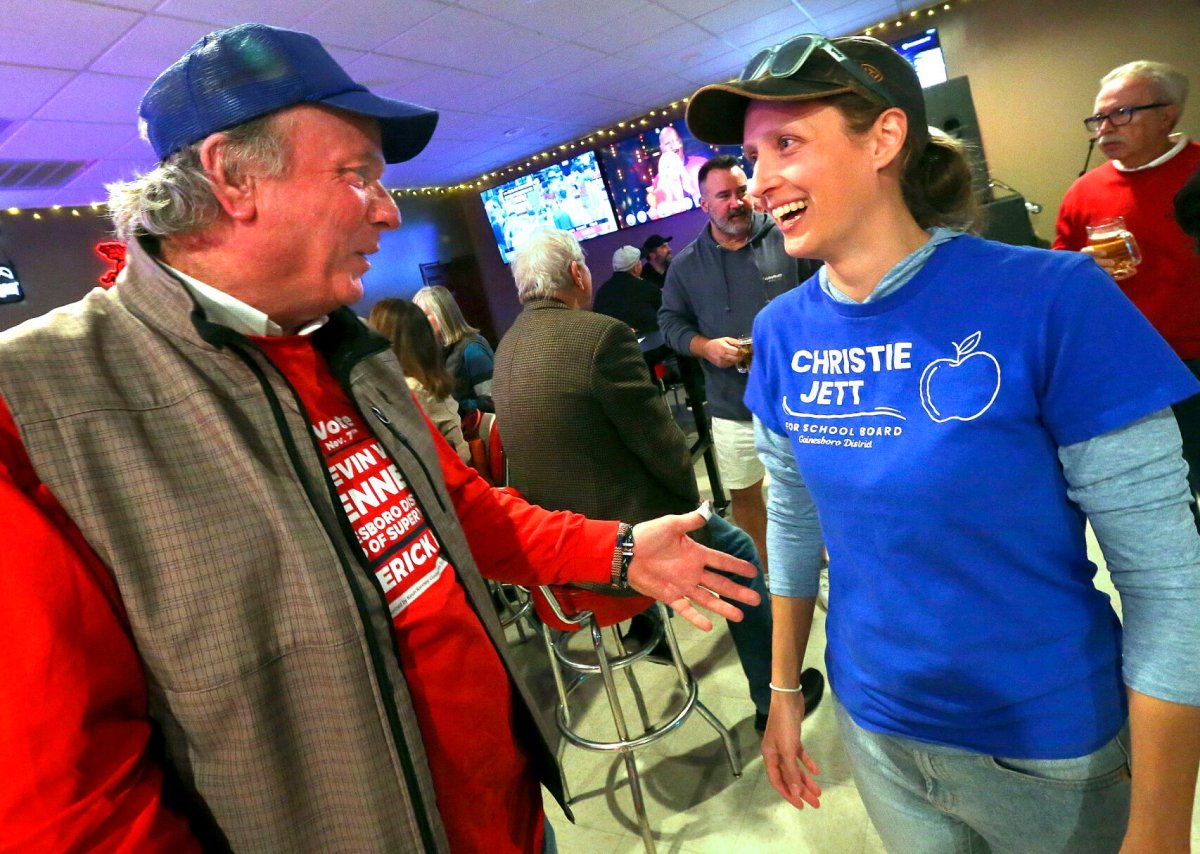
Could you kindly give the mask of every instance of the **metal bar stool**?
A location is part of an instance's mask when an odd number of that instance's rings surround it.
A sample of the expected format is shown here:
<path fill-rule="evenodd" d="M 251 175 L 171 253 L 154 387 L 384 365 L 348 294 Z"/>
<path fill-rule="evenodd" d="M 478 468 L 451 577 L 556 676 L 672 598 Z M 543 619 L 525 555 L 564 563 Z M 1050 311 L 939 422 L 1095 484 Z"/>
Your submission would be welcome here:
<path fill-rule="evenodd" d="M 645 808 L 640 778 L 633 751 L 665 736 L 680 726 L 695 709 L 721 737 L 733 775 L 740 778 L 742 771 L 730 732 L 699 699 L 697 683 L 690 669 L 684 664 L 666 607 L 646 597 L 608 594 L 572 587 L 542 587 L 534 590 L 534 605 L 543 625 L 543 635 L 559 697 L 556 718 L 558 727 L 565 739 L 576 746 L 593 751 L 616 751 L 623 755 L 635 812 L 646 851 L 653 854 L 656 849 Z M 631 736 L 616 688 L 614 673 L 623 669 L 636 690 L 632 665 L 647 658 L 664 635 L 671 653 L 671 660 L 681 691 L 676 693 L 665 720 L 651 725 L 644 707 L 640 707 L 644 732 L 640 735 Z M 602 678 L 617 735 L 617 740 L 603 741 L 585 738 L 572 725 L 569 697 L 585 681 L 598 675 Z M 629 654 L 622 642 L 616 625 L 651 606 L 659 608 L 660 621 L 651 639 L 635 652 Z M 595 661 L 574 658 L 566 646 L 571 634 L 586 629 L 591 637 Z M 605 648 L 602 630 L 610 628 L 618 654 L 613 658 Z M 564 678 L 563 667 L 577 674 L 568 682 Z M 551 627 L 564 633 L 554 640 Z"/>
<path fill-rule="evenodd" d="M 506 629 L 515 624 L 518 636 L 516 643 L 525 643 L 537 634 L 530 629 L 538 624 L 533 615 L 533 604 L 532 597 L 526 589 L 518 585 L 499 582 L 489 579 L 485 579 L 502 627 Z"/>

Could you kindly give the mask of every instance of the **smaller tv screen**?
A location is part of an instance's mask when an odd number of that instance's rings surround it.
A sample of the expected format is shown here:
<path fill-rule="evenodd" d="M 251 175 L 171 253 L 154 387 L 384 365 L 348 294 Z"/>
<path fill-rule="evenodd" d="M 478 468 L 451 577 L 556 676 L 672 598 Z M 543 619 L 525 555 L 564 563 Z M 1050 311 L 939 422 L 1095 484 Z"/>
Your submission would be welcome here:
<path fill-rule="evenodd" d="M 570 231 L 580 241 L 618 230 L 618 225 L 600 173 L 595 153 L 590 151 L 576 157 L 544 168 L 482 192 L 481 198 L 503 261 L 509 264 L 514 253 L 534 231 L 545 226 Z"/>
<path fill-rule="evenodd" d="M 24 300 L 24 294 L 21 283 L 12 262 L 0 260 L 0 304 L 18 302 Z"/>
<path fill-rule="evenodd" d="M 930 28 L 923 33 L 899 42 L 893 42 L 892 46 L 914 66 L 923 89 L 947 81 L 947 71 L 944 56 L 936 28 Z"/>
<path fill-rule="evenodd" d="M 742 155 L 740 146 L 714 146 L 699 141 L 688 132 L 682 119 L 618 141 L 599 150 L 620 222 L 627 227 L 637 225 L 687 211 L 699 206 L 700 193 L 697 174 L 704 162 L 718 154 Z"/>

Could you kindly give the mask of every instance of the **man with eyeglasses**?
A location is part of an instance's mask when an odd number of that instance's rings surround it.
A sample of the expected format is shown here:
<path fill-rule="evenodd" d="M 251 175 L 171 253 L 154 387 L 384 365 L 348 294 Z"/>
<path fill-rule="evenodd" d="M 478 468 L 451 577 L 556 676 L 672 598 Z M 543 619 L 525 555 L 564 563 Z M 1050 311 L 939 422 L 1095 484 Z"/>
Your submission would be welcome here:
<path fill-rule="evenodd" d="M 1080 177 L 1066 192 L 1059 214 L 1053 248 L 1087 252 L 1111 275 L 1115 262 L 1093 253 L 1088 244 L 1087 227 L 1121 217 L 1141 248 L 1142 261 L 1132 276 L 1118 280 L 1120 287 L 1198 377 L 1200 373 L 1200 260 L 1191 241 L 1173 218 L 1173 197 L 1200 166 L 1200 144 L 1175 131 L 1187 97 L 1188 79 L 1171 67 L 1159 62 L 1135 61 L 1112 70 L 1102 79 L 1093 114 L 1082 122 L 1108 162 Z M 1200 493 L 1200 399 L 1198 395 L 1173 407 L 1183 438 L 1183 448 L 1193 493 Z"/>

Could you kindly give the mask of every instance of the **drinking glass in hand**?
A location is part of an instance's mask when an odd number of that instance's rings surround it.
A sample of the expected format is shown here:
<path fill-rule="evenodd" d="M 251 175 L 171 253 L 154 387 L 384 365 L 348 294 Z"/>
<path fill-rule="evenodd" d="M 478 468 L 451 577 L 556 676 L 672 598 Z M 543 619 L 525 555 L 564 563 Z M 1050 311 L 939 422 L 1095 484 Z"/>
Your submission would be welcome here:
<path fill-rule="evenodd" d="M 736 368 L 739 373 L 749 373 L 753 355 L 753 346 L 751 336 L 745 336 L 737 339 L 737 343 L 739 351 L 739 356 L 738 360 L 735 364 Z"/>
<path fill-rule="evenodd" d="M 1115 280 L 1123 280 L 1135 275 L 1137 265 L 1141 263 L 1142 257 L 1136 239 L 1126 227 L 1123 217 L 1116 217 L 1111 220 L 1100 224 L 1087 226 L 1088 239 L 1095 256 L 1113 262 L 1115 266 L 1110 271 Z"/>

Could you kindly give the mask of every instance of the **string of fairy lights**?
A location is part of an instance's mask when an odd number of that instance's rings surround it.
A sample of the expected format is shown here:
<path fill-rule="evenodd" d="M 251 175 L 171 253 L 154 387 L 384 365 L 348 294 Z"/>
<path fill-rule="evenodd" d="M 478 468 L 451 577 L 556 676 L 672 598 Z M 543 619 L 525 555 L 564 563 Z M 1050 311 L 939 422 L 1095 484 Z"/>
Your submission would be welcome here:
<path fill-rule="evenodd" d="M 15 206 L 4 209 L 5 213 L 10 216 L 17 217 L 27 216 L 33 220 L 49 219 L 53 216 L 65 216 L 80 217 L 85 213 L 98 213 L 106 207 L 102 203 L 92 202 L 92 203 L 72 206 L 56 205 L 46 208 L 32 209 L 28 208 L 24 209 Z"/>
<path fill-rule="evenodd" d="M 570 157 L 572 152 L 595 150 L 644 129 L 668 123 L 682 116 L 689 99 L 685 97 L 638 116 L 620 121 L 610 127 L 597 129 L 576 139 L 561 143 L 512 163 L 484 173 L 472 180 L 449 185 L 389 189 L 394 198 L 421 196 L 438 196 L 465 191 L 484 189 Z M 945 15 L 956 8 L 978 0 L 948 0 L 913 10 L 894 19 L 885 20 L 861 30 L 861 34 L 881 38 L 894 37 L 893 30 L 922 25 L 929 19 Z M 42 220 L 54 215 L 81 216 L 81 211 L 97 212 L 105 208 L 102 203 L 93 202 L 87 205 L 66 206 L 55 205 L 50 208 L 32 209 L 10 207 L 5 210 L 9 216 L 29 216 L 35 220 Z"/>

